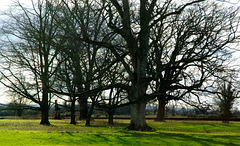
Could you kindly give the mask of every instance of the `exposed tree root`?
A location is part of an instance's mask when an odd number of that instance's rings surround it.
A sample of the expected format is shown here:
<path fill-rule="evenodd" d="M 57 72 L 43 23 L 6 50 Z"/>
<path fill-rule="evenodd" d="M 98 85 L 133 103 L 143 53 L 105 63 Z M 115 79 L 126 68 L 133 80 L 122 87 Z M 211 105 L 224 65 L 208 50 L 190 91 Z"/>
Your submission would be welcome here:
<path fill-rule="evenodd" d="M 50 122 L 42 122 L 39 124 L 46 126 L 50 126 L 51 125 Z"/>
<path fill-rule="evenodd" d="M 136 126 L 133 124 L 129 124 L 131 125 L 126 128 L 126 129 L 134 131 L 148 131 L 153 132 L 151 131 L 155 131 L 157 130 L 153 128 L 147 125 L 147 124 L 143 126 Z"/>

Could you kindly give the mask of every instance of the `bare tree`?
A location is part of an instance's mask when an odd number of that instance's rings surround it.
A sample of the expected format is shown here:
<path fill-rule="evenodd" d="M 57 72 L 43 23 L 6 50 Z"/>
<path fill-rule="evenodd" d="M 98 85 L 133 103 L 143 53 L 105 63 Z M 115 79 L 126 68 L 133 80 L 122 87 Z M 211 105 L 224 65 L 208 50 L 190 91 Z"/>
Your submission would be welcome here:
<path fill-rule="evenodd" d="M 222 122 L 225 123 L 229 123 L 230 119 L 232 116 L 231 110 L 236 99 L 240 97 L 238 97 L 239 92 L 240 91 L 236 90 L 236 85 L 232 81 L 220 80 L 220 82 L 218 82 L 219 87 L 217 89 L 219 90 L 216 95 L 216 97 L 217 97 L 215 101 L 218 106 L 220 110 L 220 113 L 222 118 Z"/>
<path fill-rule="evenodd" d="M 130 84 L 124 84 L 130 89 L 129 96 L 129 101 L 133 103 L 131 106 L 131 121 L 129 129 L 134 130 L 151 130 L 145 120 L 145 111 L 146 103 L 153 98 L 165 95 L 169 98 L 182 97 L 191 90 L 200 87 L 203 81 L 209 75 L 204 73 L 208 67 L 213 67 L 217 61 L 213 59 L 209 64 L 203 64 L 211 58 L 218 58 L 218 51 L 222 49 L 236 38 L 234 34 L 236 33 L 235 24 L 231 20 L 235 17 L 235 13 L 231 13 L 234 15 L 230 20 L 230 12 L 225 15 L 229 17 L 222 18 L 222 12 L 218 10 L 211 14 L 221 15 L 221 17 L 211 16 L 209 12 L 214 11 L 214 7 L 210 7 L 207 11 L 200 11 L 205 8 L 200 6 L 198 11 L 191 10 L 187 11 L 187 7 L 199 4 L 202 0 L 191 1 L 187 3 L 178 5 L 171 0 L 161 1 L 154 0 L 150 1 L 145 0 L 135 1 L 124 0 L 120 1 L 112 0 L 108 0 L 100 2 L 86 1 L 93 6 L 91 10 L 104 10 L 101 19 L 105 19 L 104 24 L 110 28 L 115 37 L 114 39 L 105 38 L 93 39 L 89 32 L 84 31 L 79 39 L 88 43 L 106 48 L 111 51 L 124 67 L 128 76 Z M 149 66 L 152 62 L 148 60 L 150 53 L 155 52 L 156 49 L 160 49 L 159 54 L 163 56 L 158 58 L 159 66 L 154 68 L 160 68 L 162 71 L 154 71 L 155 75 L 149 72 Z M 149 94 L 147 90 L 151 81 L 156 81 L 161 79 L 161 85 L 157 87 L 155 91 Z M 198 78 L 194 78 L 194 74 L 188 70 L 198 70 Z M 83 29 L 86 26 L 84 19 L 80 23 Z M 203 15 L 203 17 L 194 18 L 189 15 Z M 220 19 L 221 29 L 219 30 L 217 25 Z M 115 41 L 115 38 L 121 38 L 121 43 Z M 78 6 L 77 1 L 74 1 L 73 5 Z M 155 32 L 157 34 L 157 38 L 152 37 Z M 165 50 L 162 53 L 161 48 Z M 168 24 L 169 28 L 165 29 Z M 212 30 L 207 32 L 206 29 Z M 171 46 L 172 42 L 175 45 Z M 224 23 L 226 19 L 226 26 Z"/>
<path fill-rule="evenodd" d="M 21 117 L 24 115 L 25 110 L 30 109 L 35 109 L 30 106 L 29 105 L 30 101 L 27 99 L 14 92 L 11 91 L 13 90 L 7 90 L 7 96 L 9 97 L 8 100 L 10 101 L 8 105 L 8 109 L 12 110 L 14 111 L 16 116 Z"/>
<path fill-rule="evenodd" d="M 165 106 L 169 100 L 175 99 L 177 100 L 182 99 L 187 96 L 191 97 L 198 96 L 196 92 L 210 77 L 215 75 L 224 70 L 223 64 L 230 56 L 230 51 L 228 44 L 234 43 L 234 40 L 238 38 L 237 35 L 238 17 L 237 19 L 238 9 L 229 10 L 220 6 L 215 3 L 205 3 L 207 4 L 196 5 L 185 9 L 182 14 L 170 16 L 156 24 L 156 28 L 153 28 L 151 37 L 152 43 L 151 42 L 152 49 L 149 56 L 149 62 L 152 61 L 153 63 L 149 70 L 149 74 L 153 76 L 153 82 L 151 84 L 152 89 L 157 96 L 159 103 L 158 114 L 156 120 L 159 121 L 164 121 Z"/>
<path fill-rule="evenodd" d="M 69 10 L 67 11 L 62 11 L 62 13 L 59 17 L 59 22 L 63 31 L 63 35 L 62 37 L 66 39 L 64 43 L 64 48 L 61 53 L 61 59 L 65 61 L 60 67 L 58 72 L 59 84 L 55 88 L 51 89 L 51 92 L 64 95 L 68 95 L 71 99 L 72 103 L 78 100 L 80 107 L 80 113 L 79 120 L 87 119 L 86 125 L 90 125 L 90 121 L 91 115 L 93 111 L 98 93 L 104 90 L 103 85 L 103 77 L 106 71 L 108 71 L 117 61 L 111 53 L 111 52 L 103 47 L 97 45 L 84 42 L 81 38 L 85 34 L 89 35 L 92 39 L 96 41 L 99 39 L 108 39 L 108 31 L 102 30 L 103 26 L 104 19 L 101 18 L 102 14 L 102 10 L 92 11 L 92 4 L 87 1 L 75 1 L 75 5 L 72 7 L 67 5 L 67 1 L 65 7 L 63 7 L 63 10 Z M 90 107 L 88 110 L 88 100 L 89 102 Z M 65 85 L 63 87 L 62 82 Z M 62 85 L 59 89 L 59 85 Z"/>
<path fill-rule="evenodd" d="M 124 106 L 129 105 L 128 96 L 128 91 L 124 90 L 121 88 L 116 88 L 114 85 L 119 83 L 126 84 L 126 76 L 125 78 L 126 73 L 121 63 L 117 63 L 109 69 L 111 71 L 106 72 L 104 75 L 102 80 L 104 81 L 104 86 L 112 85 L 112 88 L 108 90 L 102 92 L 102 93 L 97 99 L 96 103 L 96 107 L 99 108 L 104 111 L 107 112 L 108 116 L 108 124 L 112 125 L 113 124 L 113 116 L 117 109 Z"/>
<path fill-rule="evenodd" d="M 76 124 L 76 120 L 75 111 L 76 113 L 75 107 L 77 99 L 76 92 L 77 94 L 76 82 L 75 84 L 73 77 L 74 79 L 74 73 L 73 75 L 72 69 L 73 69 L 69 60 L 63 59 L 65 60 L 61 65 L 58 70 L 56 75 L 56 79 L 57 79 L 54 84 L 54 89 L 61 93 L 65 92 L 70 93 L 66 96 L 68 96 L 68 99 L 66 99 L 60 95 L 58 95 L 58 99 L 59 98 L 65 101 L 66 103 L 69 102 L 71 103 L 70 107 L 66 106 L 70 111 L 71 113 L 71 120 L 70 124 Z M 63 54 L 62 56 L 64 56 Z"/>
<path fill-rule="evenodd" d="M 49 118 L 49 108 L 51 101 L 51 95 L 49 91 L 54 81 L 54 74 L 55 74 L 59 64 L 58 57 L 59 50 L 61 49 L 61 39 L 58 32 L 59 27 L 55 22 L 57 14 L 61 6 L 57 1 L 40 0 L 36 3 L 32 1 L 32 8 L 25 7 L 19 2 L 16 3 L 16 7 L 10 13 L 6 13 L 8 20 L 4 21 L 2 28 L 2 33 L 5 37 L 2 41 L 4 46 L 1 50 L 1 55 L 5 61 L 1 72 L 2 77 L 0 82 L 13 91 L 22 96 L 34 102 L 40 106 L 41 114 L 41 124 L 46 125 L 50 125 Z M 20 78 L 24 76 L 25 80 L 23 82 Z"/>

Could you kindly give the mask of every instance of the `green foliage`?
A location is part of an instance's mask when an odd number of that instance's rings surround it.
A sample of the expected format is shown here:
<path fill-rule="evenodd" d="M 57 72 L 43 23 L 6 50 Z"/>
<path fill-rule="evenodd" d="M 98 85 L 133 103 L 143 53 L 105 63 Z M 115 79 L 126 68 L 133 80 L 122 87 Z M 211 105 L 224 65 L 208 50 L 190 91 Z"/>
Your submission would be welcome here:
<path fill-rule="evenodd" d="M 1 138 L 0 145 L 236 145 L 240 144 L 240 137 L 239 133 L 240 129 L 240 123 L 238 122 L 226 125 L 219 122 L 193 122 L 195 121 L 182 122 L 169 121 L 166 123 L 150 122 L 150 126 L 156 128 L 156 132 L 138 132 L 125 130 L 124 127 L 127 126 L 129 121 L 125 120 L 120 120 L 112 127 L 107 126 L 107 121 L 95 120 L 92 127 L 85 127 L 83 121 L 79 121 L 77 125 L 70 125 L 68 120 L 52 120 L 53 126 L 45 126 L 39 125 L 39 120 L 0 120 L 0 133 L 1 131 L 0 140 Z"/>

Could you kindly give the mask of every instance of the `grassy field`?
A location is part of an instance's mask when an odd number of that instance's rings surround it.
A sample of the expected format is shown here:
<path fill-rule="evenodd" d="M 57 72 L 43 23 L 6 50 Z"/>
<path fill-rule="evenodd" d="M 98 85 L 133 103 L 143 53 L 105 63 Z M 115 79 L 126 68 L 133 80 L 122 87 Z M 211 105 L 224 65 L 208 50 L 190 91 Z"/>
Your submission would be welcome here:
<path fill-rule="evenodd" d="M 84 121 L 79 121 L 77 125 L 70 125 L 68 120 L 50 120 L 52 126 L 43 126 L 39 124 L 40 120 L 9 120 L 5 119 L 0 121 L 0 145 L 71 145 L 144 145 L 195 145 L 202 145 L 206 146 L 211 145 L 240 145 L 240 122 L 233 122 L 227 125 L 219 122 L 199 121 L 168 121 L 165 123 L 161 123 L 150 121 L 148 121 L 149 125 L 157 130 L 153 132 L 137 132 L 125 130 L 125 128 L 129 122 L 128 120 L 116 120 L 116 124 L 111 127 L 108 126 L 106 120 L 95 120 L 92 127 L 84 127 Z"/>

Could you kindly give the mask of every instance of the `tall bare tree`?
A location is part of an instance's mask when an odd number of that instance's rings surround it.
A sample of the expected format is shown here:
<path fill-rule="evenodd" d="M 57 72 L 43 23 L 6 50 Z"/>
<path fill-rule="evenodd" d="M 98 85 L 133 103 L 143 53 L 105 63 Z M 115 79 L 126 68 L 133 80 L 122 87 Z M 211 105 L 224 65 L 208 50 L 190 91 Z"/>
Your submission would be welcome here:
<path fill-rule="evenodd" d="M 4 63 L 1 73 L 2 77 L 0 82 L 18 94 L 34 102 L 40 106 L 41 114 L 41 124 L 46 125 L 50 125 L 49 118 L 49 108 L 51 101 L 51 95 L 49 94 L 49 90 L 53 84 L 54 80 L 54 74 L 55 74 L 59 64 L 58 57 L 59 50 L 61 49 L 61 44 L 62 40 L 59 36 L 59 27 L 55 21 L 59 10 L 61 6 L 57 1 L 53 0 L 52 1 L 46 0 L 40 0 L 36 1 L 32 1 L 32 7 L 26 7 L 19 2 L 16 3 L 16 7 L 9 13 L 6 13 L 7 19 L 3 24 L 1 33 L 6 37 L 2 40 L 3 46 L 1 50 L 1 56 L 3 57 Z M 22 76 L 26 77 L 24 81 L 20 80 Z"/>
<path fill-rule="evenodd" d="M 134 1 L 124 0 L 120 1 L 112 0 L 107 0 L 100 2 L 96 2 L 94 6 L 94 10 L 99 9 L 104 10 L 103 16 L 102 16 L 105 21 L 104 23 L 111 29 L 113 34 L 117 35 L 118 37 L 122 39 L 121 46 L 119 43 L 112 40 L 103 39 L 93 40 L 89 34 L 85 32 L 82 36 L 82 40 L 88 43 L 104 47 L 110 50 L 115 56 L 123 65 L 128 75 L 130 83 L 129 86 L 130 91 L 129 96 L 129 101 L 135 103 L 131 105 L 131 121 L 129 129 L 136 130 L 149 130 L 151 129 L 147 124 L 145 120 L 145 110 L 146 104 L 150 99 L 155 98 L 157 93 L 152 94 L 148 95 L 147 92 L 148 86 L 153 77 L 148 75 L 148 66 L 152 63 L 148 61 L 148 57 L 151 50 L 151 41 L 152 43 L 151 37 L 153 29 L 157 28 L 161 22 L 166 21 L 172 17 L 181 15 L 182 13 L 187 7 L 204 1 L 205 0 L 198 0 L 180 4 L 174 4 L 174 1 L 169 0 L 163 1 L 159 1 L 155 0 L 151 1 L 146 0 Z M 163 29 L 163 27 L 159 27 L 158 30 Z M 128 53 L 128 55 L 123 56 L 124 53 Z M 95 3 L 92 1 L 87 1 L 90 3 Z M 177 58 L 173 54 L 173 59 Z M 165 55 L 165 59 L 169 59 Z M 85 24 L 82 22 L 80 23 L 83 25 Z M 177 49 L 175 52 L 178 53 Z"/>
<path fill-rule="evenodd" d="M 115 86 L 115 84 L 128 84 L 124 82 L 128 81 L 127 80 L 125 76 L 127 74 L 126 73 L 120 62 L 117 63 L 109 69 L 110 71 L 105 72 L 105 73 L 102 80 L 103 80 L 103 84 L 106 88 L 106 86 L 111 86 L 113 87 L 108 89 L 110 90 L 103 91 L 101 95 L 97 98 L 96 105 L 97 108 L 99 108 L 107 113 L 108 117 L 108 124 L 114 124 L 113 121 L 113 117 L 117 109 L 124 106 L 129 105 L 128 96 L 128 91 L 124 90 L 120 87 Z"/>
<path fill-rule="evenodd" d="M 170 16 L 156 24 L 156 28 L 153 29 L 151 37 L 152 43 L 151 42 L 152 49 L 149 58 L 149 62 L 152 61 L 148 74 L 154 78 L 152 83 L 154 93 L 159 93 L 157 96 L 159 103 L 158 113 L 156 121 L 164 121 L 164 113 L 165 106 L 169 100 L 176 99 L 181 99 L 185 96 L 187 96 L 197 90 L 206 82 L 207 82 L 209 77 L 214 76 L 223 71 L 224 69 L 223 63 L 230 57 L 230 49 L 228 44 L 234 43 L 234 40 L 237 39 L 237 28 L 239 19 L 237 17 L 239 9 L 233 8 L 229 10 L 225 7 L 219 6 L 215 3 L 205 3 L 207 4 L 196 5 L 185 9 L 182 14 Z"/>
<path fill-rule="evenodd" d="M 62 37 L 66 39 L 64 43 L 65 49 L 62 50 L 62 59 L 65 60 L 64 71 L 59 70 L 60 82 L 61 85 L 61 80 L 64 74 L 64 78 L 66 85 L 70 85 L 73 89 L 69 90 L 63 90 L 53 89 L 52 92 L 65 95 L 71 96 L 73 100 L 78 100 L 80 105 L 80 120 L 87 119 L 86 125 L 89 125 L 91 114 L 94 108 L 94 105 L 98 92 L 105 90 L 102 85 L 104 73 L 110 69 L 117 61 L 113 56 L 112 58 L 111 52 L 103 47 L 93 44 L 84 42 L 81 38 L 83 35 L 87 35 L 96 41 L 100 39 L 108 39 L 108 32 L 101 28 L 105 27 L 107 26 L 103 26 L 104 19 L 102 19 L 102 11 L 100 10 L 93 11 L 92 4 L 87 1 L 75 1 L 74 5 L 73 7 L 69 6 L 66 0 L 64 9 L 69 11 L 61 11 L 63 12 L 60 16 L 59 22 L 63 31 L 63 35 Z M 88 101 L 90 101 L 91 105 L 90 109 L 88 109 Z M 75 93 L 71 92 L 74 91 Z"/>

